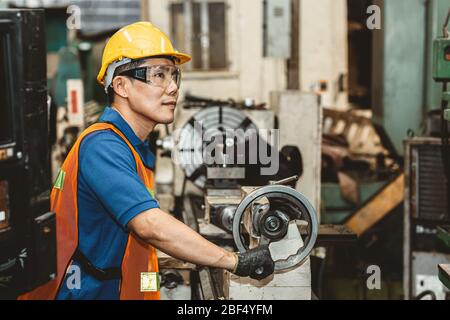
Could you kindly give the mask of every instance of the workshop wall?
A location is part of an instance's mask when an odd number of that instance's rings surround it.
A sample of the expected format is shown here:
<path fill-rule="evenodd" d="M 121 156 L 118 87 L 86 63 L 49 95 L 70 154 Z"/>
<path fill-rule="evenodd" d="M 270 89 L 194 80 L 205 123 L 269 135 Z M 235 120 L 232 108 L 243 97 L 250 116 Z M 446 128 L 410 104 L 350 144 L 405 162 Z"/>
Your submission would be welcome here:
<path fill-rule="evenodd" d="M 233 98 L 238 100 L 249 97 L 254 99 L 258 102 L 269 102 L 270 91 L 279 91 L 287 88 L 285 59 L 268 57 L 263 57 L 263 17 L 264 9 L 262 0 L 249 0 L 245 1 L 230 0 L 226 2 L 226 35 L 228 59 L 229 64 L 227 70 L 213 71 L 188 71 L 184 73 L 182 90 L 182 94 L 189 92 L 195 95 L 206 95 L 212 98 L 221 99 Z M 347 31 L 346 0 L 321 0 L 317 1 L 303 0 L 298 0 L 300 5 L 299 24 L 299 74 L 301 90 L 306 91 L 316 90 L 321 81 L 325 81 L 327 85 L 325 92 L 321 92 L 323 96 L 322 102 L 327 106 L 332 107 L 345 108 L 347 101 L 347 91 L 339 92 L 338 83 L 340 76 L 346 77 L 347 71 L 347 45 Z M 169 34 L 171 29 L 170 4 L 178 1 L 169 1 L 165 2 L 147 0 L 148 19 Z"/>

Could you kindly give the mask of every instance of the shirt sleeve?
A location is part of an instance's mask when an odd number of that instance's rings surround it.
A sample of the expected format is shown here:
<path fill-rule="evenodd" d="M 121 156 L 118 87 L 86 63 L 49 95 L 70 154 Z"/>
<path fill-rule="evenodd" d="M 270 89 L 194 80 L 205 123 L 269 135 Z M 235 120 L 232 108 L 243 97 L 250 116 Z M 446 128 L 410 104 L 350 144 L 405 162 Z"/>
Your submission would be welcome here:
<path fill-rule="evenodd" d="M 140 178 L 137 172 L 135 160 L 131 151 L 125 142 L 112 131 L 99 131 L 88 135 L 81 143 L 79 153 L 79 173 L 83 178 L 89 188 L 111 215 L 125 230 L 129 221 L 142 212 L 154 208 L 159 208 L 158 202 L 154 199 Z"/>

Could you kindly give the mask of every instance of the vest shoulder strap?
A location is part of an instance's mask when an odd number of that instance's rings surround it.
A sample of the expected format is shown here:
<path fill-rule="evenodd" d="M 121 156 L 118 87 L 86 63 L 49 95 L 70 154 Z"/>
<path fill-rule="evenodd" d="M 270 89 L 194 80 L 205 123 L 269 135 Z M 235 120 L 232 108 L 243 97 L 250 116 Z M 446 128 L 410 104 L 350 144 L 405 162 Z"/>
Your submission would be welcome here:
<path fill-rule="evenodd" d="M 111 123 L 107 122 L 98 122 L 93 124 L 87 128 L 81 133 L 77 142 L 73 149 L 77 148 L 78 149 L 81 142 L 86 136 L 94 132 L 104 130 L 110 130 L 116 133 L 127 145 L 131 151 L 138 167 L 145 173 L 145 166 L 142 161 L 139 155 L 130 142 L 122 132 L 115 126 Z"/>

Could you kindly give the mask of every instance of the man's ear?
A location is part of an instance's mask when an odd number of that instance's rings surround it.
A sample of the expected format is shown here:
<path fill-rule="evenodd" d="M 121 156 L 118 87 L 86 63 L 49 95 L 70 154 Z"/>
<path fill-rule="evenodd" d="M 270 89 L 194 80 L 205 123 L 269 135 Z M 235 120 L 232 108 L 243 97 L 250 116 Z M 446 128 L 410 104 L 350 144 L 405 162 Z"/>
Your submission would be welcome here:
<path fill-rule="evenodd" d="M 128 94 L 129 82 L 125 77 L 121 76 L 117 76 L 113 79 L 112 83 L 113 89 L 116 94 L 123 98 L 128 98 Z"/>

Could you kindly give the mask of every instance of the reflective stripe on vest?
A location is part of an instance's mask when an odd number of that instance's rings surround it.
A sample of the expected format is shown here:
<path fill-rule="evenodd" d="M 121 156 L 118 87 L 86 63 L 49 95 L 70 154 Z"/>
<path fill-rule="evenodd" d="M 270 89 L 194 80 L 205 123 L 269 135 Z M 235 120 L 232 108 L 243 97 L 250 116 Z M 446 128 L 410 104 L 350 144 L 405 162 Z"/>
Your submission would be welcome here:
<path fill-rule="evenodd" d="M 95 123 L 82 132 L 72 148 L 62 166 L 59 174 L 51 193 L 51 211 L 56 212 L 57 238 L 57 271 L 56 278 L 30 292 L 21 295 L 18 299 L 36 299 L 43 300 L 55 298 L 66 272 L 72 261 L 72 257 L 78 245 L 78 212 L 77 199 L 78 155 L 81 142 L 87 135 L 93 132 L 103 130 L 112 130 L 124 140 L 130 149 L 136 162 L 137 173 L 147 188 L 153 194 L 154 186 L 153 172 L 145 167 L 140 157 L 126 137 L 114 125 L 107 123 Z M 158 262 L 155 248 L 143 242 L 130 233 L 122 261 L 121 268 L 122 276 L 119 289 L 121 300 L 156 300 L 160 298 L 160 291 L 141 291 L 141 277 L 146 275 L 150 272 L 158 272 Z"/>

